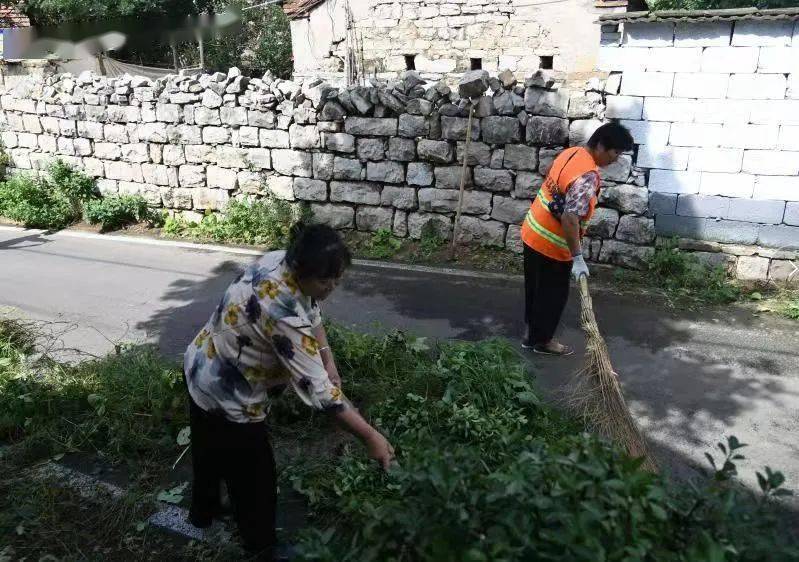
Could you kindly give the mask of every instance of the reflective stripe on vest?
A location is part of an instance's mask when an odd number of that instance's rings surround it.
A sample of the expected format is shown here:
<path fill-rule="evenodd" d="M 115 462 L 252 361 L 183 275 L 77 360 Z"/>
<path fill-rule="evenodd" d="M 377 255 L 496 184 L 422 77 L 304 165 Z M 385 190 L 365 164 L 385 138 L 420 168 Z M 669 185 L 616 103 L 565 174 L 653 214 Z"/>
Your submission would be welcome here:
<path fill-rule="evenodd" d="M 554 244 L 568 250 L 568 245 L 565 239 L 548 230 L 537 222 L 533 214 L 532 210 L 529 210 L 526 217 L 526 222 L 529 227 L 541 236 L 545 238 Z"/>

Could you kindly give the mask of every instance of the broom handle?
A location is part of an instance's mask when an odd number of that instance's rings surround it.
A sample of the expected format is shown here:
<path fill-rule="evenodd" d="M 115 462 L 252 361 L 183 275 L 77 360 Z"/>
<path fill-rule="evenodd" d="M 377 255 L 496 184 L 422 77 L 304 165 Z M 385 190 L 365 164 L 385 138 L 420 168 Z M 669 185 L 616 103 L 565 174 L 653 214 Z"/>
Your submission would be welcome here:
<path fill-rule="evenodd" d="M 579 278 L 579 284 L 581 296 L 584 299 L 590 296 L 588 288 L 587 275 L 581 275 Z"/>

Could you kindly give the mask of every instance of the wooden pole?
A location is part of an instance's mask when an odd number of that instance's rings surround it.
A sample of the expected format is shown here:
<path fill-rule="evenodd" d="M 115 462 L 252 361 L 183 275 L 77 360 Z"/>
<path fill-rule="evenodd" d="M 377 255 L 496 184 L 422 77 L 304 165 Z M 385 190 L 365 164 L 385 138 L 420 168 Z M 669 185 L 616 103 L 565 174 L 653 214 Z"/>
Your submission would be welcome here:
<path fill-rule="evenodd" d="M 470 101 L 469 112 L 469 117 L 467 125 L 467 132 L 462 163 L 462 169 L 460 181 L 460 186 L 457 211 L 453 228 L 453 233 L 449 255 L 449 260 L 454 260 L 455 256 L 457 240 L 459 232 L 459 223 L 462 212 L 466 175 L 468 170 L 467 165 L 471 140 L 471 135 L 474 112 L 474 106 Z"/>
<path fill-rule="evenodd" d="M 103 58 L 105 54 L 101 52 L 97 54 L 97 56 L 98 64 L 101 76 L 106 76 L 106 70 Z"/>

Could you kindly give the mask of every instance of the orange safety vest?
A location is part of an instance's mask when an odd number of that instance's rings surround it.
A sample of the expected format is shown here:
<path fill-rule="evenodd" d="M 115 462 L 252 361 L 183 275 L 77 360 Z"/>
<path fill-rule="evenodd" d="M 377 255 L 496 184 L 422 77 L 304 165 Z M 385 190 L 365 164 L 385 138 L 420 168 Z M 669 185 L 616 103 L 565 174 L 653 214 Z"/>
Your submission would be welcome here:
<path fill-rule="evenodd" d="M 560 219 L 560 214 L 566 193 L 574 181 L 587 172 L 594 171 L 598 172 L 597 165 L 588 151 L 582 147 L 573 147 L 562 152 L 555 160 L 545 180 L 533 202 L 522 226 L 521 236 L 524 243 L 537 252 L 557 261 L 572 261 L 572 256 L 565 238 Z M 584 235 L 587 224 L 594 212 L 600 188 L 592 198 L 587 215 L 581 218 L 580 237 Z M 551 206 L 556 213 L 552 213 Z M 559 205 L 560 212 L 556 211 Z"/>

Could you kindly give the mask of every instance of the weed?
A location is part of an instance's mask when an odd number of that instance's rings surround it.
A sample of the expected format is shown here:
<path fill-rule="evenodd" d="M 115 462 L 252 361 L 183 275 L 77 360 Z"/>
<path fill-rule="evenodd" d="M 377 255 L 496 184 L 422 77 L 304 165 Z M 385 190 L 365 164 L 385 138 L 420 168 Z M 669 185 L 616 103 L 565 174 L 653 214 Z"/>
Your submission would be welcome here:
<path fill-rule="evenodd" d="M 91 200 L 86 203 L 86 220 L 91 224 L 100 224 L 103 231 L 116 230 L 125 226 L 142 222 L 147 222 L 151 224 L 157 224 L 160 220 L 161 216 L 149 208 L 145 199 L 139 195 L 113 195 L 98 199 Z"/>
<path fill-rule="evenodd" d="M 394 237 L 391 231 L 387 229 L 380 229 L 373 234 L 363 249 L 363 252 L 366 257 L 373 259 L 387 259 L 392 257 L 402 249 L 403 243 L 401 239 Z"/>

